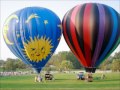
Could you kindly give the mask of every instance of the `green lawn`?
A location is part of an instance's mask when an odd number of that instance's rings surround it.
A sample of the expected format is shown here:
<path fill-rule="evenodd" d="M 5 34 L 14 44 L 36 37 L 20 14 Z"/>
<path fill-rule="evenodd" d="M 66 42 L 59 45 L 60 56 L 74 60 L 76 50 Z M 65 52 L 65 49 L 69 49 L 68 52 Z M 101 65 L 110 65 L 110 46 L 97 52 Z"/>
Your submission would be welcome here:
<path fill-rule="evenodd" d="M 45 80 L 42 82 L 34 82 L 34 75 L 20 76 L 14 76 L 4 77 L 0 77 L 0 90 L 49 90 L 47 89 L 52 90 L 120 90 L 120 73 L 106 73 L 105 76 L 106 74 L 106 79 L 102 80 L 100 78 L 101 74 L 95 74 L 93 75 L 94 79 L 94 81 L 92 82 L 88 82 L 77 80 L 76 79 L 76 74 L 68 74 L 61 73 L 57 74 L 54 74 L 55 80 L 53 81 L 45 81 Z"/>

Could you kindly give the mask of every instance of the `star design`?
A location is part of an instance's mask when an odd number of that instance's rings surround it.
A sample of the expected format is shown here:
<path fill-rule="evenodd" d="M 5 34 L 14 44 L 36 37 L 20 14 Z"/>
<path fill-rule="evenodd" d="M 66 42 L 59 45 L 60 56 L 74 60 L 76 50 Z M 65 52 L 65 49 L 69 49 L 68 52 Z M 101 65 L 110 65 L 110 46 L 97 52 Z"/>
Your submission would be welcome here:
<path fill-rule="evenodd" d="M 44 20 L 44 23 L 45 25 L 48 24 L 48 20 Z"/>
<path fill-rule="evenodd" d="M 62 33 L 62 25 L 60 24 L 56 26 L 59 27 L 61 31 L 61 35 Z M 56 40 L 60 41 L 61 37 L 61 36 Z"/>
<path fill-rule="evenodd" d="M 60 29 L 61 31 L 61 35 L 62 33 L 62 25 L 60 24 L 58 25 L 57 25 Z"/>
<path fill-rule="evenodd" d="M 61 36 L 56 40 L 60 41 L 61 37 Z"/>
<path fill-rule="evenodd" d="M 58 25 L 57 25 L 62 31 L 62 25 L 60 24 Z"/>
<path fill-rule="evenodd" d="M 15 35 L 19 38 L 20 36 L 20 34 Z"/>

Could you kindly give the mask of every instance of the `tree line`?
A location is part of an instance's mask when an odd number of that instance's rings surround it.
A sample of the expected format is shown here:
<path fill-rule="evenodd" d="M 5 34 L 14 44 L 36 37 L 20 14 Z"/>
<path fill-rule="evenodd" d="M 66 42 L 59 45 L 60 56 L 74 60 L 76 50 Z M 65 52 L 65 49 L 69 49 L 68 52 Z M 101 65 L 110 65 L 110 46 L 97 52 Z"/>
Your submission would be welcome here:
<path fill-rule="evenodd" d="M 85 68 L 79 63 L 79 62 L 76 57 L 75 57 L 71 51 L 64 51 L 60 52 L 58 54 L 54 54 L 50 59 L 44 68 L 44 70 L 49 70 L 47 71 L 54 70 L 62 71 L 66 70 L 77 69 L 81 70 Z M 0 60 L 0 70 L 5 71 L 14 71 L 24 69 L 22 70 L 27 69 L 31 69 L 31 67 L 30 66 L 25 64 L 19 59 L 13 59 L 9 58 L 5 61 L 6 60 Z M 114 56 L 110 56 L 98 67 L 96 68 L 103 70 L 109 70 L 116 71 L 120 71 L 120 52 L 117 53 L 116 52 Z"/>

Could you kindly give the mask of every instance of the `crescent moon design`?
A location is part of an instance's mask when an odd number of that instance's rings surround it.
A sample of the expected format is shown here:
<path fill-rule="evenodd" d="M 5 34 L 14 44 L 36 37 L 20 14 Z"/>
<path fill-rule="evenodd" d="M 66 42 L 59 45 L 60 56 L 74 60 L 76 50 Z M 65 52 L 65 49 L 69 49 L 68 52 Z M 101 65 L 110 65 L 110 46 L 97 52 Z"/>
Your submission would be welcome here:
<path fill-rule="evenodd" d="M 29 23 L 30 20 L 34 18 L 41 18 L 36 14 L 31 14 L 25 22 L 28 23 Z"/>
<path fill-rule="evenodd" d="M 12 19 L 16 19 L 17 24 L 19 20 L 17 15 L 13 14 L 15 15 L 12 15 L 7 19 L 5 24 L 3 28 L 3 36 L 7 44 L 11 45 L 15 44 L 9 40 L 7 36 L 7 35 L 9 28 L 9 23 Z"/>

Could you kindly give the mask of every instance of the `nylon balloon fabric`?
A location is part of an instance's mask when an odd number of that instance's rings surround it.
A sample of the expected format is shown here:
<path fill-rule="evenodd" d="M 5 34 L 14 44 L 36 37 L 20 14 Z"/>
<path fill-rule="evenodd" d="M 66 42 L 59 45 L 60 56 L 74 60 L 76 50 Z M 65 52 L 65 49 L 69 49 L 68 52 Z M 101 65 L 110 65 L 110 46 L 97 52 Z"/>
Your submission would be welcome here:
<path fill-rule="evenodd" d="M 3 29 L 3 36 L 6 43 L 9 48 L 12 52 L 14 54 L 22 60 L 22 61 L 31 66 L 39 73 L 48 61 L 50 57 L 51 57 L 58 45 L 62 34 L 61 22 L 59 18 L 55 13 L 48 9 L 40 7 L 28 7 L 23 9 L 22 9 L 15 12 L 10 15 L 5 22 Z"/>
<path fill-rule="evenodd" d="M 87 4 L 78 5 L 73 8 L 66 13 L 64 17 L 62 22 L 63 28 L 63 34 L 66 41 L 71 50 L 75 55 L 83 66 L 85 67 L 86 71 L 91 72 L 95 72 L 96 67 L 97 67 L 113 52 L 117 47 L 120 43 L 120 14 L 118 13 L 112 8 L 108 6 L 103 4 L 93 3 L 85 3 Z"/>

